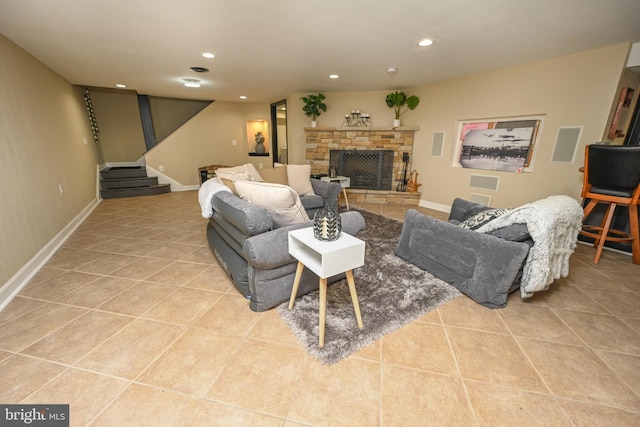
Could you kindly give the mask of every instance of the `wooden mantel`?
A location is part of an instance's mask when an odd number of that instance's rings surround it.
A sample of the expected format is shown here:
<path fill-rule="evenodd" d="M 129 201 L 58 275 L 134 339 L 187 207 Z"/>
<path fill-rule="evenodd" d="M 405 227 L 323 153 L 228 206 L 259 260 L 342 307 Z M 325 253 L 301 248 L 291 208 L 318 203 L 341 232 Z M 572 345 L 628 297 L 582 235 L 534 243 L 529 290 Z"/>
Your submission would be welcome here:
<path fill-rule="evenodd" d="M 371 128 L 361 127 L 305 127 L 304 129 L 305 131 L 328 132 L 332 132 L 336 131 L 341 132 L 376 132 L 380 131 L 403 132 L 415 132 L 420 130 L 420 128 L 416 126 L 417 127 L 400 127 L 396 128 L 390 127 L 375 127 Z"/>

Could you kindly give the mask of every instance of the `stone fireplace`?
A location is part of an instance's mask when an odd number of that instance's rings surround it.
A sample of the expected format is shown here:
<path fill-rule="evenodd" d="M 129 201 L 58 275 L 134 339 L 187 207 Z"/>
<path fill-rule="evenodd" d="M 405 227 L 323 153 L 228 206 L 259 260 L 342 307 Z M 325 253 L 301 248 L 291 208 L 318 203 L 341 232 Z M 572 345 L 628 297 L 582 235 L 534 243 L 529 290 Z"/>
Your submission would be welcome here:
<path fill-rule="evenodd" d="M 386 177 L 381 179 L 380 188 L 364 188 L 372 183 L 368 172 L 358 171 L 341 172 L 338 167 L 338 174 L 351 177 L 351 187 L 347 190 L 350 199 L 376 203 L 393 203 L 418 204 L 421 193 L 396 192 L 396 188 L 403 178 L 403 153 L 407 153 L 409 157 L 409 167 L 413 159 L 414 133 L 420 129 L 416 127 L 388 128 L 341 128 L 317 127 L 315 128 L 305 128 L 306 138 L 306 160 L 311 166 L 311 174 L 329 174 L 330 166 L 336 166 L 332 162 L 332 152 L 344 151 L 343 156 L 348 153 L 347 164 L 352 162 L 351 156 L 357 151 L 364 151 L 387 152 L 382 158 L 386 168 L 391 162 L 391 172 L 385 171 Z M 366 180 L 367 184 L 361 184 L 360 180 Z M 376 157 L 376 161 L 381 162 L 380 158 Z M 379 180 L 376 176 L 376 187 Z"/>

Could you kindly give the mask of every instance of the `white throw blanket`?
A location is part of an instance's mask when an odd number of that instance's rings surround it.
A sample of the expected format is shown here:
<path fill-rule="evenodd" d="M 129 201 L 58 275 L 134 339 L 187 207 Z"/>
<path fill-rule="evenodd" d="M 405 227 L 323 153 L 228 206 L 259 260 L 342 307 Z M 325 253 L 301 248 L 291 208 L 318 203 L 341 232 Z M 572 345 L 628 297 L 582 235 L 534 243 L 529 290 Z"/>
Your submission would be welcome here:
<path fill-rule="evenodd" d="M 577 237 L 582 225 L 583 210 L 575 199 L 561 195 L 556 195 L 521 206 L 512 210 L 480 227 L 477 231 L 485 233 L 516 223 L 522 223 L 526 224 L 534 244 L 530 249 L 526 259 L 520 288 L 522 297 L 527 298 L 532 296 L 534 292 L 548 289 L 553 280 L 561 277 L 566 277 L 569 273 L 569 259 L 577 244 Z"/>
<path fill-rule="evenodd" d="M 217 192 L 221 191 L 225 191 L 232 192 L 228 187 L 221 183 L 215 178 L 206 180 L 200 187 L 198 193 L 198 197 L 201 208 L 201 213 L 204 218 L 210 218 L 213 214 L 213 210 L 211 202 L 213 197 Z"/>

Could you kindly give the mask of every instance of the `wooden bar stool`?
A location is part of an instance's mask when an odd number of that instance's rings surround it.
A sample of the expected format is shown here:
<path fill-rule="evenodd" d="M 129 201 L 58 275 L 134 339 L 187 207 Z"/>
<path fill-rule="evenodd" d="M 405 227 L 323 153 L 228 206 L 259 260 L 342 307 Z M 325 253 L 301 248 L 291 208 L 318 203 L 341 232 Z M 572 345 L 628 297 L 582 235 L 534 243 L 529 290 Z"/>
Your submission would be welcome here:
<path fill-rule="evenodd" d="M 604 245 L 606 241 L 631 243 L 633 264 L 640 264 L 640 239 L 638 221 L 638 207 L 640 196 L 640 146 L 586 145 L 585 150 L 585 157 L 582 196 L 587 203 L 584 209 L 583 223 L 599 202 L 608 205 L 604 219 L 599 226 L 583 224 L 581 235 L 595 239 L 594 244 L 597 249 L 593 264 L 598 264 Z M 616 206 L 627 206 L 629 216 L 629 232 L 612 229 L 611 224 Z"/>

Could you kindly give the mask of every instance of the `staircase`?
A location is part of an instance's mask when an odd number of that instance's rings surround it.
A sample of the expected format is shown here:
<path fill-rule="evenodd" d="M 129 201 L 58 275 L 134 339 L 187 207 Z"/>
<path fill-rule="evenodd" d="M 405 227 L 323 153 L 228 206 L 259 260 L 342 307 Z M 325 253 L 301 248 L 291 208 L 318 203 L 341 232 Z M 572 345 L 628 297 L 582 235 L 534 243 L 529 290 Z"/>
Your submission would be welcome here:
<path fill-rule="evenodd" d="M 121 166 L 119 167 L 109 167 L 100 171 L 100 194 L 103 199 L 121 198 L 162 194 L 171 192 L 170 184 L 158 184 L 158 177 L 148 177 L 145 166 Z"/>

